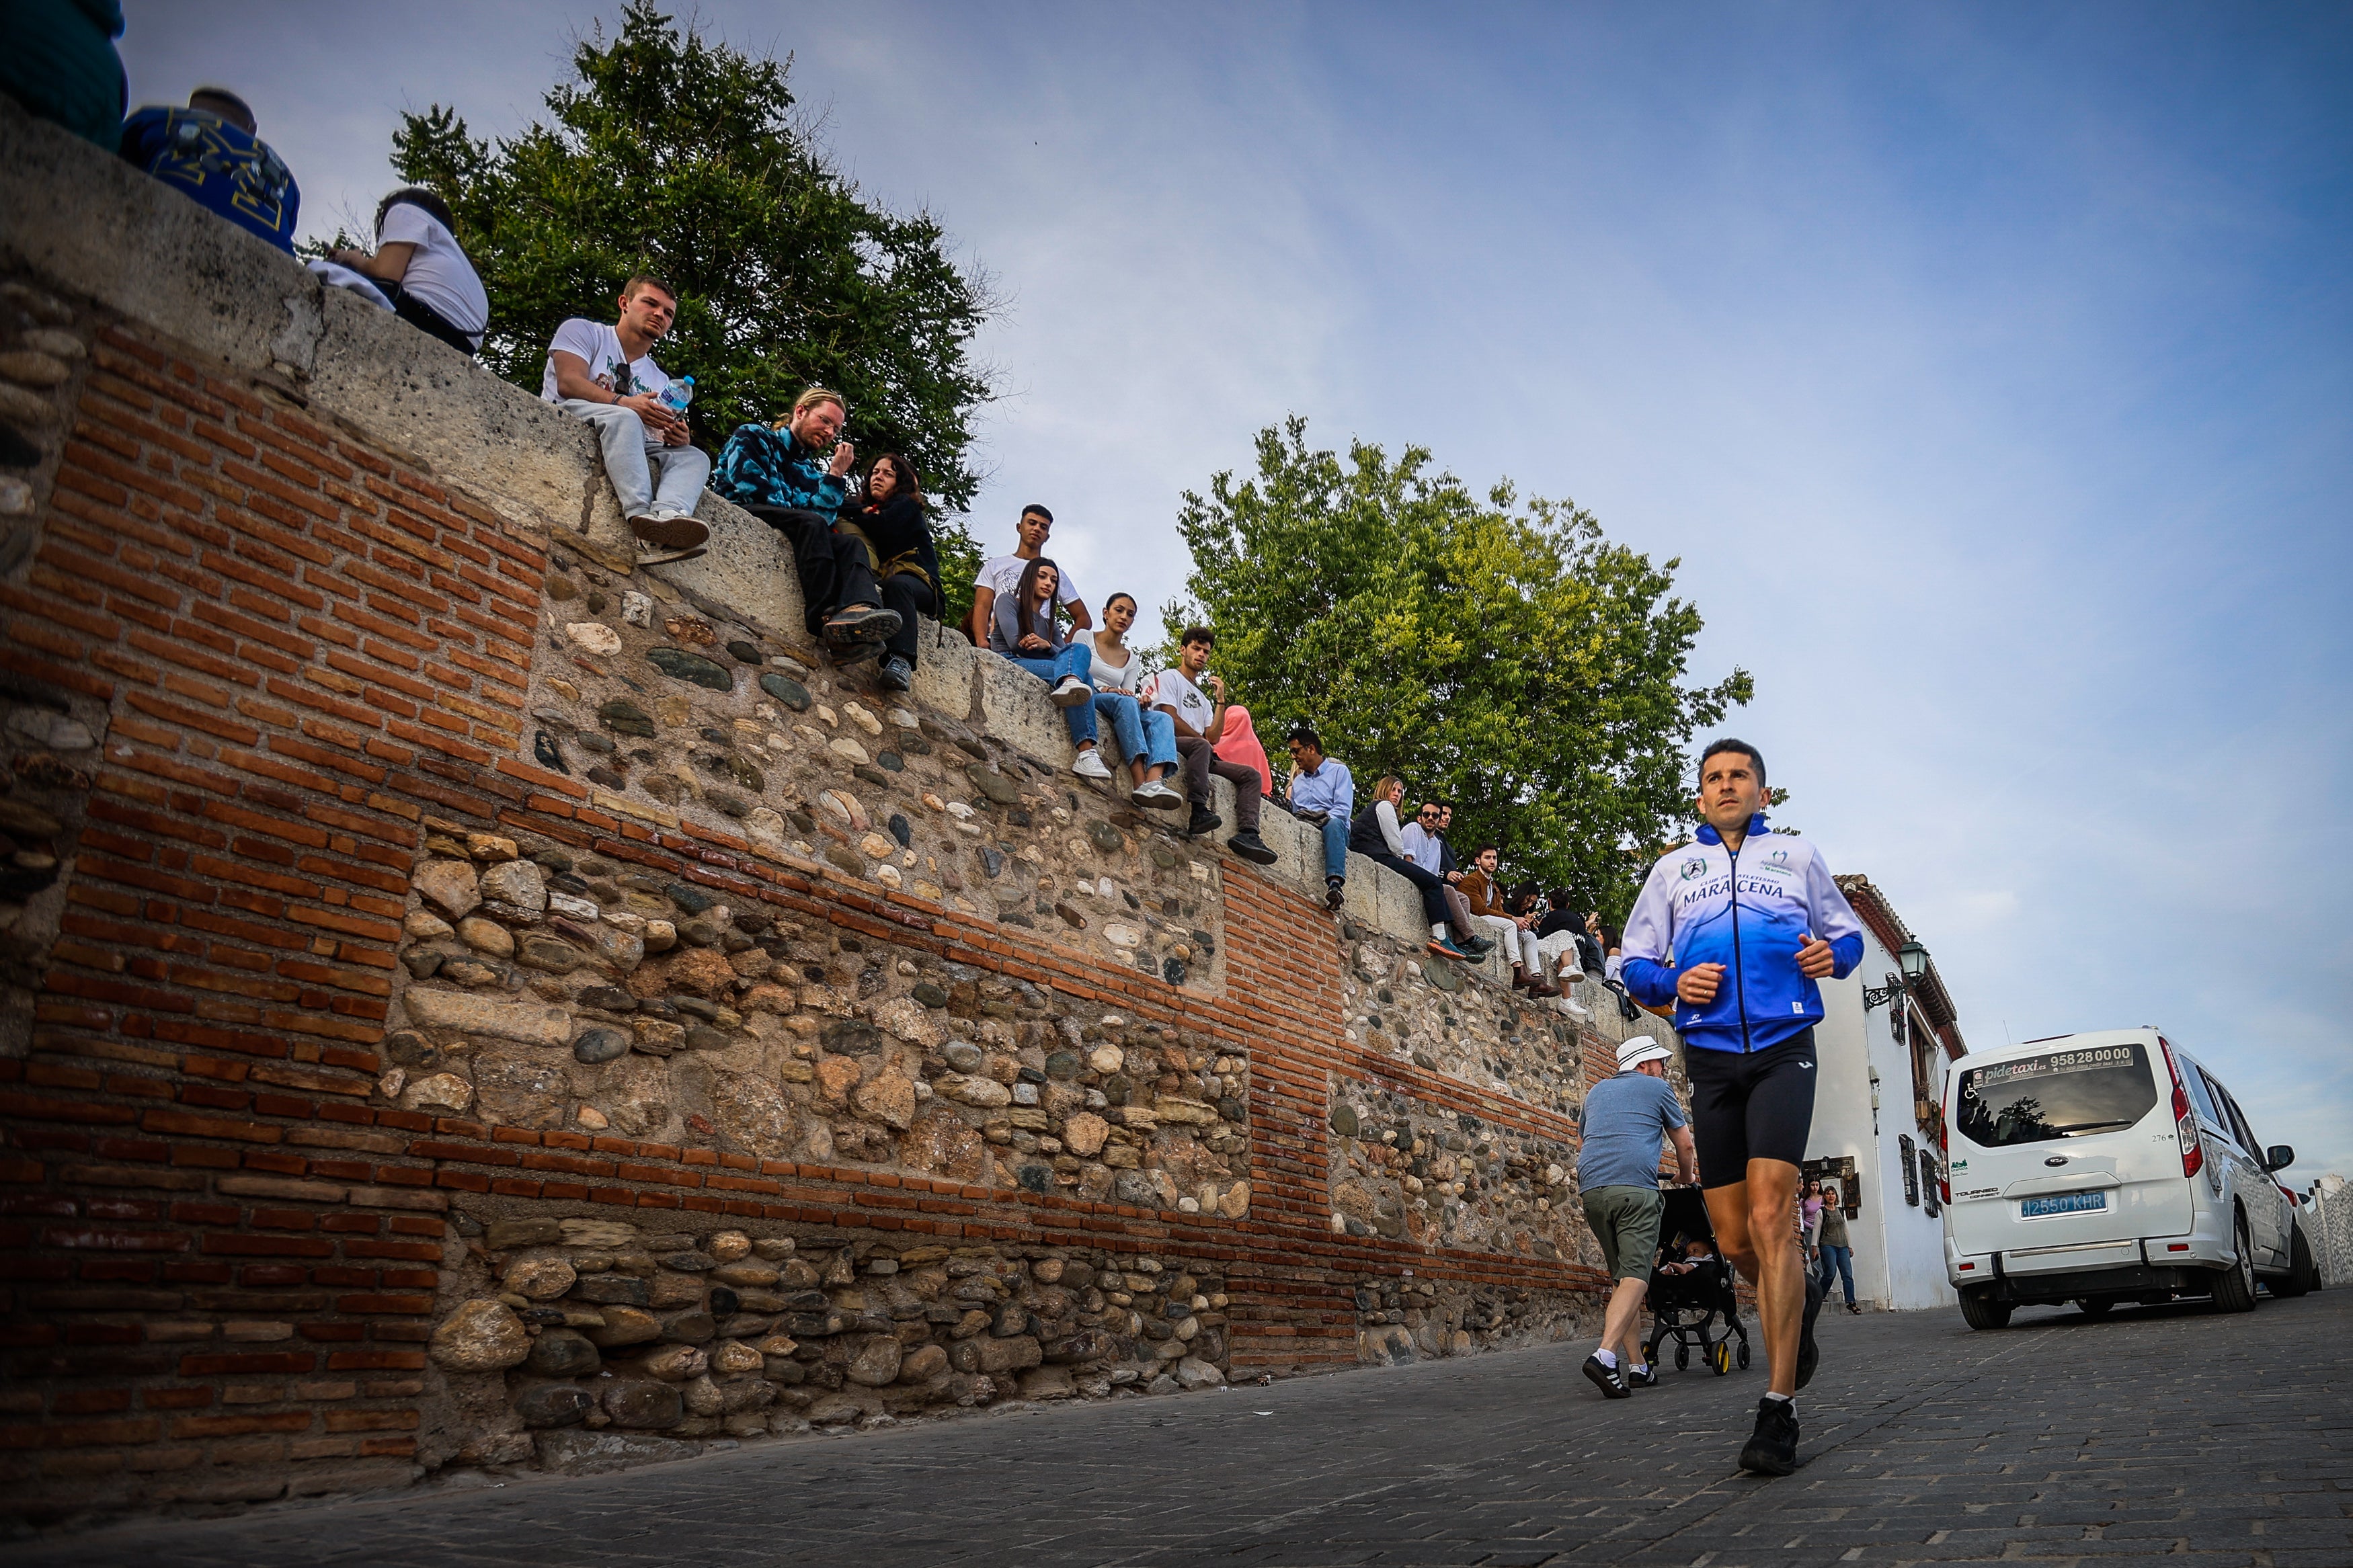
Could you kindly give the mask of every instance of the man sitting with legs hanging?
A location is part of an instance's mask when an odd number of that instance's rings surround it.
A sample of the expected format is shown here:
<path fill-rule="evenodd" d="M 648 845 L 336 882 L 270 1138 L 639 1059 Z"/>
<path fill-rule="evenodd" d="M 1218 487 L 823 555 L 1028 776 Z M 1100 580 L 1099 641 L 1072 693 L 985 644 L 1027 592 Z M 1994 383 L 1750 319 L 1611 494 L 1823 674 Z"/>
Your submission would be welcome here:
<path fill-rule="evenodd" d="M 881 656 L 903 624 L 901 613 L 885 607 L 866 541 L 835 526 L 847 499 L 847 479 L 856 458 L 853 447 L 840 437 L 849 416 L 841 395 L 823 387 L 809 387 L 796 399 L 789 419 L 779 424 L 746 423 L 731 434 L 719 457 L 717 489 L 783 535 L 793 549 L 808 633 L 824 642 L 839 662 L 850 663 Z"/>
<path fill-rule="evenodd" d="M 693 517 L 712 463 L 691 441 L 688 424 L 677 397 L 664 399 L 672 383 L 649 354 L 653 344 L 669 332 L 677 312 L 676 292 L 660 279 L 641 273 L 628 279 L 618 299 L 619 317 L 613 326 L 578 317 L 563 322 L 551 342 L 543 374 L 543 398 L 596 427 L 608 479 L 638 548 L 637 563 L 642 567 L 702 555 L 709 529 Z"/>

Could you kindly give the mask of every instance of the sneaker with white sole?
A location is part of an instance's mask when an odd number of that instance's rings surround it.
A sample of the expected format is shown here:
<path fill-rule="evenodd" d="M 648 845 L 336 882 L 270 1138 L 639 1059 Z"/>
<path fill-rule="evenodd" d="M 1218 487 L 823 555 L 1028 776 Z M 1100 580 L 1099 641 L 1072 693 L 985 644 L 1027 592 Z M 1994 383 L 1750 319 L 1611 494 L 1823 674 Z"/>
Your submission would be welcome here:
<path fill-rule="evenodd" d="M 666 550 L 681 550 L 706 543 L 709 534 L 708 527 L 691 515 L 672 509 L 654 509 L 629 517 L 628 524 L 634 535 L 648 544 Z"/>
<path fill-rule="evenodd" d="M 1176 809 L 1186 805 L 1185 796 L 1160 780 L 1151 780 L 1130 790 L 1130 801 L 1136 805 L 1155 809 Z"/>
<path fill-rule="evenodd" d="M 1079 752 L 1071 766 L 1071 773 L 1080 777 L 1096 780 L 1109 780 L 1113 776 L 1095 748 L 1089 748 Z"/>
<path fill-rule="evenodd" d="M 1581 1022 L 1592 1021 L 1593 1014 L 1564 991 L 1560 996 L 1562 1011 L 1567 1015 Z"/>
<path fill-rule="evenodd" d="M 1093 687 L 1073 676 L 1067 676 L 1050 692 L 1050 701 L 1057 707 L 1067 708 L 1074 707 L 1092 700 Z"/>

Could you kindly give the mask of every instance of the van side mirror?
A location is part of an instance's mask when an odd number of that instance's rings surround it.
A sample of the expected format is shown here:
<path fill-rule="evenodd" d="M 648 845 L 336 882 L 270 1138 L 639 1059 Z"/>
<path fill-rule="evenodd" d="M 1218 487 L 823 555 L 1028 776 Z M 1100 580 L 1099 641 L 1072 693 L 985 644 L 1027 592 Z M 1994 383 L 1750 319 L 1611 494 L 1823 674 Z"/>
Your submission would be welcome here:
<path fill-rule="evenodd" d="M 2295 1163 L 2295 1156 L 2293 1147 L 2286 1145 L 2274 1145 L 2266 1151 L 2264 1158 L 2264 1168 L 2266 1172 L 2276 1172 Z"/>

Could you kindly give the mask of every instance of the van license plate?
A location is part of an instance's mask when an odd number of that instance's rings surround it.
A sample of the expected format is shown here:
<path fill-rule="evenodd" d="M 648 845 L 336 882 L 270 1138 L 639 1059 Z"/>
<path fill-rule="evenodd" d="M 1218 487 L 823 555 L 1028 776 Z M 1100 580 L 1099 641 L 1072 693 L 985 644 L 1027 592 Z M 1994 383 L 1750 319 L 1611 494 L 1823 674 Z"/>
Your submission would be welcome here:
<path fill-rule="evenodd" d="M 2077 1213 L 2105 1211 L 2107 1207 L 2107 1194 L 2103 1190 L 2028 1198 L 2021 1202 L 2021 1217 L 2036 1217 Z"/>

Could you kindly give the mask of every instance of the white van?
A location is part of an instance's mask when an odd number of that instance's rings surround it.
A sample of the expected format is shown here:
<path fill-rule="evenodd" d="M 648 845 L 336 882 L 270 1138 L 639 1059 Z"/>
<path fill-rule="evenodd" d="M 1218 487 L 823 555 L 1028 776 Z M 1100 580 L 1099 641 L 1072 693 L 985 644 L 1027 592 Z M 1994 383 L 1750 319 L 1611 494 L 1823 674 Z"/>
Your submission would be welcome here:
<path fill-rule="evenodd" d="M 2096 1317 L 2121 1301 L 2161 1302 L 2178 1296 L 2211 1296 L 2221 1310 L 2253 1310 L 2259 1278 L 2277 1295 L 2303 1295 L 2318 1279 L 2287 1192 L 2271 1175 L 2295 1159 L 2288 1146 L 2261 1149 L 2236 1101 L 2212 1075 L 2150 1027 L 2063 1036 L 1968 1055 L 1949 1064 L 1945 1096 L 1945 1235 L 1948 1273 L 1971 1328 L 2002 1328 L 2017 1305 L 2072 1302 Z"/>

